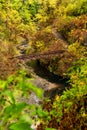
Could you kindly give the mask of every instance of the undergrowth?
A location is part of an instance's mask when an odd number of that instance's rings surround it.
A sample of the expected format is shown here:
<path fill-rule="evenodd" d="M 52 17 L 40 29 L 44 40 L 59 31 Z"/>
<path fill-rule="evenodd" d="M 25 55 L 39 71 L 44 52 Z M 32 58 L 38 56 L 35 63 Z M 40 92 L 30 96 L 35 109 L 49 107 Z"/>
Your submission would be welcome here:
<path fill-rule="evenodd" d="M 36 114 L 38 107 L 39 106 L 32 105 L 31 103 L 31 105 L 27 102 L 26 101 L 27 98 L 29 98 L 29 96 L 32 91 L 36 94 L 38 98 L 42 98 L 43 94 L 43 93 L 42 89 L 38 88 L 30 82 L 31 79 L 26 77 L 26 73 L 22 71 L 20 71 L 13 75 L 10 76 L 6 79 L 8 80 L 0 80 L 0 130 L 32 130 L 31 125 L 36 122 L 34 122 L 33 118 Z M 24 98 L 25 100 L 22 99 Z"/>
<path fill-rule="evenodd" d="M 87 77 L 87 59 L 83 60 L 83 59 L 75 63 L 74 63 L 73 67 L 70 68 L 68 74 L 70 77 L 70 81 L 69 81 L 71 85 L 72 86 L 70 90 L 67 90 L 62 93 L 64 94 L 60 96 L 56 96 L 54 100 L 53 101 L 49 101 L 43 104 L 43 110 L 47 111 L 48 113 L 48 117 L 44 119 L 40 117 L 41 122 L 37 129 L 38 130 L 46 130 L 48 128 L 55 128 L 57 130 L 86 130 L 87 128 Z"/>

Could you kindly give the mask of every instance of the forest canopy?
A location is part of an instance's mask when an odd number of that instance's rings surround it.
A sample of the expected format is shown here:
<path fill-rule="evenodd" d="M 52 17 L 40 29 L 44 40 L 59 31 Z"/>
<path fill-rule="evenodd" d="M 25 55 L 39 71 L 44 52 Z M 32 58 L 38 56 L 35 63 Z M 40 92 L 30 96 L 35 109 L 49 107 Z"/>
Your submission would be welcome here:
<path fill-rule="evenodd" d="M 37 130 L 86 130 L 87 128 L 87 0 L 27 0 L 0 0 L 0 112 L 1 110 L 0 117 L 0 130 L 32 130 L 31 125 L 38 122 Z M 52 73 L 62 77 L 68 79 L 69 88 L 63 92 L 61 96 L 56 95 L 54 99 L 50 100 L 46 100 L 43 104 L 39 106 L 31 105 L 27 103 L 22 101 L 18 101 L 18 96 L 22 96 L 28 98 L 32 90 L 37 96 L 37 97 L 42 98 L 43 96 L 43 90 L 37 87 L 30 82 L 32 80 L 31 71 L 28 75 L 23 69 L 27 64 L 23 64 L 17 57 L 21 55 L 27 55 L 46 54 L 50 52 L 60 51 L 64 50 L 60 55 L 54 56 L 47 59 L 39 59 L 39 63 Z"/>

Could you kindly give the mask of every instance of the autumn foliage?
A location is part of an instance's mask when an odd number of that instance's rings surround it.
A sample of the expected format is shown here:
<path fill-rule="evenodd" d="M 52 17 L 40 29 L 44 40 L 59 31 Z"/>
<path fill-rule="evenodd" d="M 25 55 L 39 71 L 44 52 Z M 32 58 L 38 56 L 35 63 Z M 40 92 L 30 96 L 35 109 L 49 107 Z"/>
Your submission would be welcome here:
<path fill-rule="evenodd" d="M 56 56 L 50 57 L 47 59 L 40 58 L 39 63 L 51 72 L 63 78 L 68 78 L 69 80 L 68 82 L 70 86 L 69 90 L 64 91 L 61 96 L 57 95 L 54 99 L 44 102 L 43 105 L 37 108 L 34 114 L 39 122 L 39 125 L 37 126 L 37 130 L 87 130 L 87 0 L 43 0 L 0 0 L 0 80 L 0 111 L 1 109 L 0 118 L 0 130 L 23 130 L 30 129 L 32 130 L 31 125 L 32 120 L 28 112 L 28 116 L 26 112 L 31 107 L 25 103 L 20 103 L 16 102 L 16 94 L 22 92 L 22 96 L 29 94 L 30 89 L 37 93 L 37 95 L 42 96 L 42 92 L 31 84 L 27 82 L 27 78 L 25 73 L 21 73 L 17 74 L 17 72 L 21 67 L 22 63 L 16 57 L 21 55 L 38 54 L 44 54 L 50 52 L 59 51 L 63 50 L 62 54 Z M 23 45 L 28 47 L 24 50 Z M 37 119 L 33 117 L 34 121 Z M 36 108 L 32 106 L 31 108 Z M 12 77 L 8 76 L 12 75 Z"/>

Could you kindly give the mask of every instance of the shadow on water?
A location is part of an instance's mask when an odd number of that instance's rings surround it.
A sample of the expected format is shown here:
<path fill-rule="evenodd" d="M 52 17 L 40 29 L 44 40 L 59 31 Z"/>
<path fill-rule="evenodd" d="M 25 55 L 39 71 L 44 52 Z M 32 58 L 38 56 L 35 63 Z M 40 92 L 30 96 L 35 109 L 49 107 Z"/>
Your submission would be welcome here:
<path fill-rule="evenodd" d="M 54 85 L 52 88 L 51 86 L 49 90 L 49 88 L 45 89 L 44 96 L 48 97 L 52 97 L 51 98 L 58 94 L 61 95 L 63 91 L 70 88 L 70 86 L 68 82 L 69 79 L 61 77 L 62 76 L 55 75 L 47 70 L 46 68 L 41 66 L 39 62 L 38 61 L 36 62 L 32 62 L 28 65 L 32 66 L 33 69 L 35 74 L 44 79 L 46 79 L 47 82 L 50 83 L 50 86 Z"/>

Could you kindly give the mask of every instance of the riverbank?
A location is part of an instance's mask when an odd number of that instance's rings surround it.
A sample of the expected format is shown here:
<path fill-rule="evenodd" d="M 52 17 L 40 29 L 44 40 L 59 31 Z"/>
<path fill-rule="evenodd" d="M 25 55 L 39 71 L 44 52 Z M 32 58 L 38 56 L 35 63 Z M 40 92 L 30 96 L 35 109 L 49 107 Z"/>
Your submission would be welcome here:
<path fill-rule="evenodd" d="M 63 91 L 70 88 L 70 85 L 68 83 L 68 79 L 64 79 L 61 77 L 57 75 L 55 75 L 47 70 L 47 69 L 43 67 L 39 64 L 36 62 L 30 62 L 32 63 L 28 63 L 28 64 L 25 68 L 27 75 L 31 75 L 32 79 L 31 82 L 36 86 L 39 88 L 42 88 L 44 92 L 43 98 L 53 98 L 57 95 L 61 95 Z M 28 103 L 31 104 L 37 104 L 42 101 L 38 99 L 33 92 L 32 92 L 30 96 L 29 95 Z"/>

